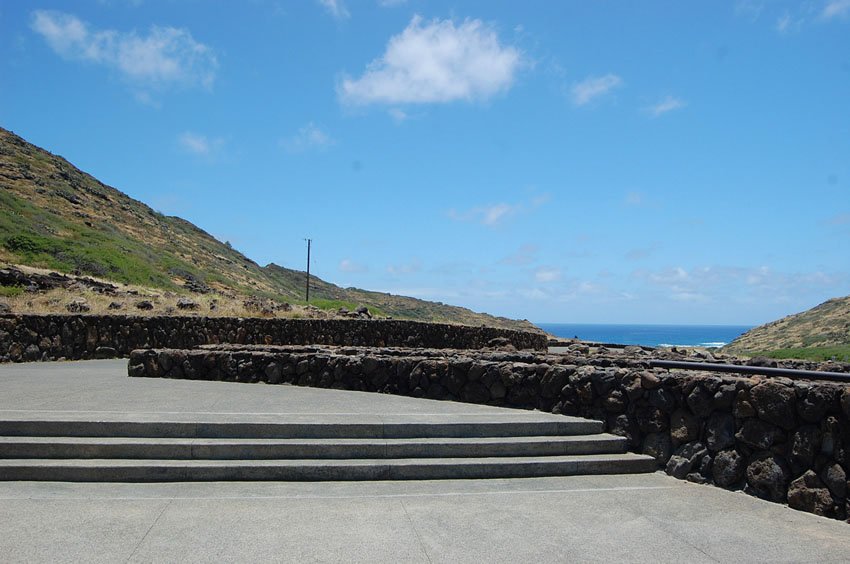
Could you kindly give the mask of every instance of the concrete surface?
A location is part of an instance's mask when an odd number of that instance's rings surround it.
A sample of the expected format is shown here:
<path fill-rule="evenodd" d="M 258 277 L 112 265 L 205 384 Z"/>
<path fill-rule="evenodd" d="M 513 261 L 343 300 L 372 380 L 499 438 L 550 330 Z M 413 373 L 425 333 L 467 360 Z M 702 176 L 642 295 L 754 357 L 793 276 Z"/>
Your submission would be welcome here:
<path fill-rule="evenodd" d="M 0 483 L 0 559 L 4 562 L 155 562 L 264 561 L 301 562 L 562 562 L 566 561 L 711 562 L 850 562 L 850 529 L 848 524 L 811 515 L 716 487 L 695 485 L 657 474 L 518 479 L 395 482 L 94 484 L 17 482 Z M 121 361 L 89 362 L 0 366 L 0 417 L 28 411 L 120 415 L 125 412 L 165 413 L 246 414 L 255 409 L 271 414 L 429 415 L 439 413 L 500 414 L 496 408 L 385 396 L 278 386 L 136 379 L 126 378 Z"/>

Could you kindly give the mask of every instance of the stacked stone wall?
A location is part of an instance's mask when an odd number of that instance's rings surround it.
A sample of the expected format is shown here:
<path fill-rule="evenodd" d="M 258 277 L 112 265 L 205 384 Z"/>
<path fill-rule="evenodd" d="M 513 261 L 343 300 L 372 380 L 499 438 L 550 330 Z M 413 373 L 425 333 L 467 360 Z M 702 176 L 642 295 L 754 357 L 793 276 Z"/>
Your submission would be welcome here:
<path fill-rule="evenodd" d="M 603 420 L 609 432 L 627 437 L 632 450 L 655 457 L 660 467 L 675 477 L 745 491 L 759 497 L 818 514 L 842 519 L 850 516 L 847 475 L 850 470 L 850 385 L 832 382 L 808 381 L 650 368 L 646 351 L 617 354 L 539 354 L 519 352 L 313 347 L 224 347 L 195 350 L 142 350 L 131 353 L 129 375 L 294 385 L 376 392 L 546 411 Z"/>
<path fill-rule="evenodd" d="M 250 344 L 324 344 L 329 345 L 447 347 L 463 349 L 484 347 L 495 338 L 520 349 L 546 349 L 546 337 L 541 334 L 496 328 L 424 323 L 398 320 L 330 320 L 194 317 L 150 317 L 115 315 L 0 315 L 0 361 L 11 362 L 47 360 L 127 357 L 132 350 L 144 348 L 191 348 L 206 344 L 225 343 Z"/>

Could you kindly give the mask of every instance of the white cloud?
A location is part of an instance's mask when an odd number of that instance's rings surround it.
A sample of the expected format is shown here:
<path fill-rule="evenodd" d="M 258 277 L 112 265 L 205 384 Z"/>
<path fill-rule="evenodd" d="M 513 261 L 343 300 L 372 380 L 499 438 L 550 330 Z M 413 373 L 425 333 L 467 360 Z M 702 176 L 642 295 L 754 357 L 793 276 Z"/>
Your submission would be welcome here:
<path fill-rule="evenodd" d="M 474 221 L 490 227 L 498 225 L 509 217 L 517 213 L 521 208 L 521 204 L 512 205 L 505 203 L 496 203 L 487 205 L 477 206 L 465 212 L 459 212 L 453 208 L 449 210 L 448 215 L 450 218 L 458 221 Z"/>
<path fill-rule="evenodd" d="M 460 100 L 486 99 L 510 88 L 521 65 L 521 53 L 514 47 L 501 45 L 495 30 L 480 20 L 467 20 L 456 26 L 452 20 L 433 20 L 427 23 L 417 14 L 402 33 L 390 38 L 384 54 L 370 63 L 363 75 L 356 79 L 344 78 L 338 88 L 340 100 L 352 104 L 401 104 L 442 103 Z"/>
<path fill-rule="evenodd" d="M 825 291 L 832 293 L 841 292 L 850 277 L 842 272 L 828 273 L 820 271 L 798 273 L 777 271 L 767 266 L 750 267 L 705 266 L 688 269 L 676 267 L 654 272 L 642 270 L 637 271 L 632 275 L 636 278 L 644 280 L 660 288 L 672 299 L 679 301 L 699 302 L 708 301 L 723 303 L 728 301 L 729 296 L 742 296 L 742 291 L 752 299 L 763 300 L 768 295 L 775 301 L 781 301 L 793 297 L 821 294 Z"/>
<path fill-rule="evenodd" d="M 147 35 L 113 30 L 94 30 L 75 16 L 61 12 L 40 10 L 33 12 L 31 26 L 34 31 L 43 37 L 50 47 L 63 58 L 99 64 L 117 70 L 134 84 L 149 88 L 160 88 L 172 85 L 211 87 L 218 65 L 216 57 L 211 48 L 195 40 L 187 29 L 152 26 Z"/>
<path fill-rule="evenodd" d="M 223 147 L 224 140 L 220 138 L 210 138 L 206 136 L 192 132 L 187 131 L 178 136 L 178 142 L 181 148 L 190 153 L 200 156 L 209 156 Z"/>
<path fill-rule="evenodd" d="M 825 6 L 822 12 L 822 17 L 829 19 L 847 16 L 850 12 L 850 0 L 830 0 Z"/>
<path fill-rule="evenodd" d="M 398 108 L 390 108 L 388 111 L 389 114 L 393 119 L 396 123 L 401 123 L 407 120 L 410 116 L 404 111 Z"/>
<path fill-rule="evenodd" d="M 678 98 L 668 95 L 657 103 L 645 109 L 653 117 L 658 117 L 669 112 L 683 108 L 687 105 L 684 101 Z"/>
<path fill-rule="evenodd" d="M 561 277 L 561 273 L 560 269 L 552 267 L 539 267 L 535 272 L 534 276 L 536 281 L 540 283 L 546 283 L 558 281 Z"/>
<path fill-rule="evenodd" d="M 577 106 L 582 106 L 618 87 L 622 84 L 622 80 L 619 76 L 610 73 L 600 77 L 589 77 L 582 81 L 573 85 L 571 92 L 573 103 Z"/>
<path fill-rule="evenodd" d="M 350 259 L 346 258 L 346 259 L 341 260 L 338 267 L 341 272 L 352 273 L 363 273 L 368 271 L 368 267 L 362 264 L 356 262 Z"/>
<path fill-rule="evenodd" d="M 527 203 L 520 202 L 513 204 L 502 202 L 478 206 L 462 212 L 455 209 L 450 209 L 447 214 L 449 218 L 458 221 L 464 221 L 475 222 L 490 227 L 495 227 L 504 223 L 510 218 L 525 212 L 532 211 L 550 200 L 550 195 L 547 193 L 535 196 Z"/>
<path fill-rule="evenodd" d="M 378 4 L 382 7 L 393 7 L 405 4 L 408 0 L 378 0 Z"/>
<path fill-rule="evenodd" d="M 320 5 L 324 8 L 326 12 L 336 19 L 341 20 L 350 18 L 350 13 L 342 0 L 317 0 Z"/>
<path fill-rule="evenodd" d="M 281 146 L 292 152 L 298 152 L 310 149 L 323 149 L 336 143 L 336 141 L 312 122 L 310 122 L 299 129 L 295 135 L 287 139 L 281 140 Z"/>

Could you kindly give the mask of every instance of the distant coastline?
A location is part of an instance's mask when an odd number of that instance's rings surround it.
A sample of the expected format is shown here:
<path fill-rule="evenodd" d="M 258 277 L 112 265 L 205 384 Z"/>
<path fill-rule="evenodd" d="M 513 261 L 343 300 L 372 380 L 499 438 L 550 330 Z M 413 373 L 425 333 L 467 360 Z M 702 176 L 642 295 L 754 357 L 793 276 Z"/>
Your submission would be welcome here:
<path fill-rule="evenodd" d="M 550 334 L 563 338 L 577 337 L 582 340 L 598 342 L 632 345 L 658 346 L 722 347 L 753 327 L 748 325 L 665 325 L 641 324 L 583 324 L 561 323 L 537 323 L 536 325 Z"/>

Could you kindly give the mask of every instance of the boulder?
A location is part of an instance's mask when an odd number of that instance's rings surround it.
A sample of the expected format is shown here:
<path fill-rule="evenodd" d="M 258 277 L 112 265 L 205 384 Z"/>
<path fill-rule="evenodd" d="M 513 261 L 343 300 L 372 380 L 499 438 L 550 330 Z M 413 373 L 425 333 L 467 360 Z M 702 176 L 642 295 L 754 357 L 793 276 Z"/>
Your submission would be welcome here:
<path fill-rule="evenodd" d="M 793 468 L 797 473 L 812 467 L 815 457 L 821 451 L 821 442 L 822 436 L 819 428 L 813 425 L 805 425 L 796 430 L 791 436 L 790 455 L 790 461 Z"/>
<path fill-rule="evenodd" d="M 830 493 L 818 476 L 812 471 L 807 471 L 803 475 L 791 482 L 787 492 L 788 504 L 792 508 L 813 513 L 818 515 L 827 516 L 833 514 L 834 502 Z"/>
<path fill-rule="evenodd" d="M 676 446 L 696 440 L 699 436 L 699 420 L 686 409 L 678 409 L 671 414 L 670 423 L 670 433 L 673 444 Z"/>
<path fill-rule="evenodd" d="M 809 389 L 805 397 L 797 402 L 797 410 L 801 418 L 806 421 L 812 423 L 817 423 L 821 421 L 829 410 L 838 405 L 838 389 L 832 386 L 815 385 Z"/>
<path fill-rule="evenodd" d="M 666 464 L 672 453 L 672 446 L 669 434 L 663 432 L 647 434 L 643 442 L 641 452 L 654 458 L 660 464 Z"/>
<path fill-rule="evenodd" d="M 734 418 L 730 413 L 718 412 L 714 412 L 709 418 L 705 425 L 706 437 L 706 444 L 710 451 L 717 451 L 732 447 L 735 445 L 735 422 Z"/>
<path fill-rule="evenodd" d="M 738 440 L 749 446 L 759 450 L 765 450 L 784 439 L 784 432 L 776 426 L 758 419 L 746 419 L 741 427 L 735 435 Z"/>
<path fill-rule="evenodd" d="M 670 458 L 666 467 L 666 472 L 672 476 L 681 479 L 685 479 L 688 474 L 693 470 L 695 466 L 701 463 L 708 451 L 702 443 L 696 441 L 679 447 Z"/>
<path fill-rule="evenodd" d="M 66 304 L 66 310 L 72 313 L 82 313 L 90 311 L 91 307 L 86 299 L 81 297 L 77 297 L 79 298 L 75 298 Z"/>
<path fill-rule="evenodd" d="M 178 309 L 183 310 L 195 310 L 199 309 L 199 304 L 191 299 L 186 297 L 182 297 L 177 300 L 176 305 Z"/>
<path fill-rule="evenodd" d="M 0 315 L 4 314 L 8 314 L 12 312 L 11 308 L 8 303 L 2 302 L 0 302 Z"/>
<path fill-rule="evenodd" d="M 709 393 L 705 388 L 700 385 L 696 385 L 688 395 L 686 401 L 692 412 L 699 417 L 706 417 L 714 410 L 713 394 Z"/>
<path fill-rule="evenodd" d="M 713 468 L 713 473 L 714 481 L 718 486 L 725 487 L 729 487 L 738 483 L 743 479 L 746 466 L 745 458 L 741 454 L 735 450 L 724 450 L 717 453 L 714 459 Z"/>
<path fill-rule="evenodd" d="M 786 464 L 779 456 L 767 451 L 762 451 L 753 455 L 746 470 L 746 478 L 751 492 L 764 499 L 779 502 L 784 502 L 786 498 L 787 486 L 790 474 Z"/>
<path fill-rule="evenodd" d="M 140 310 L 153 310 L 154 306 L 152 302 L 148 300 L 142 300 L 135 303 L 135 307 Z"/>
<path fill-rule="evenodd" d="M 843 468 L 838 463 L 834 463 L 825 467 L 821 472 L 819 476 L 823 482 L 833 495 L 838 498 L 842 498 L 846 497 L 847 491 L 847 475 Z"/>
<path fill-rule="evenodd" d="M 750 391 L 751 401 L 758 414 L 759 418 L 779 426 L 785 429 L 791 429 L 795 426 L 796 416 L 796 395 L 794 389 L 789 386 L 776 382 L 770 381 L 753 387 Z"/>
<path fill-rule="evenodd" d="M 114 301 L 108 305 L 108 310 L 118 310 L 123 309 L 124 305 L 123 303 Z"/>

